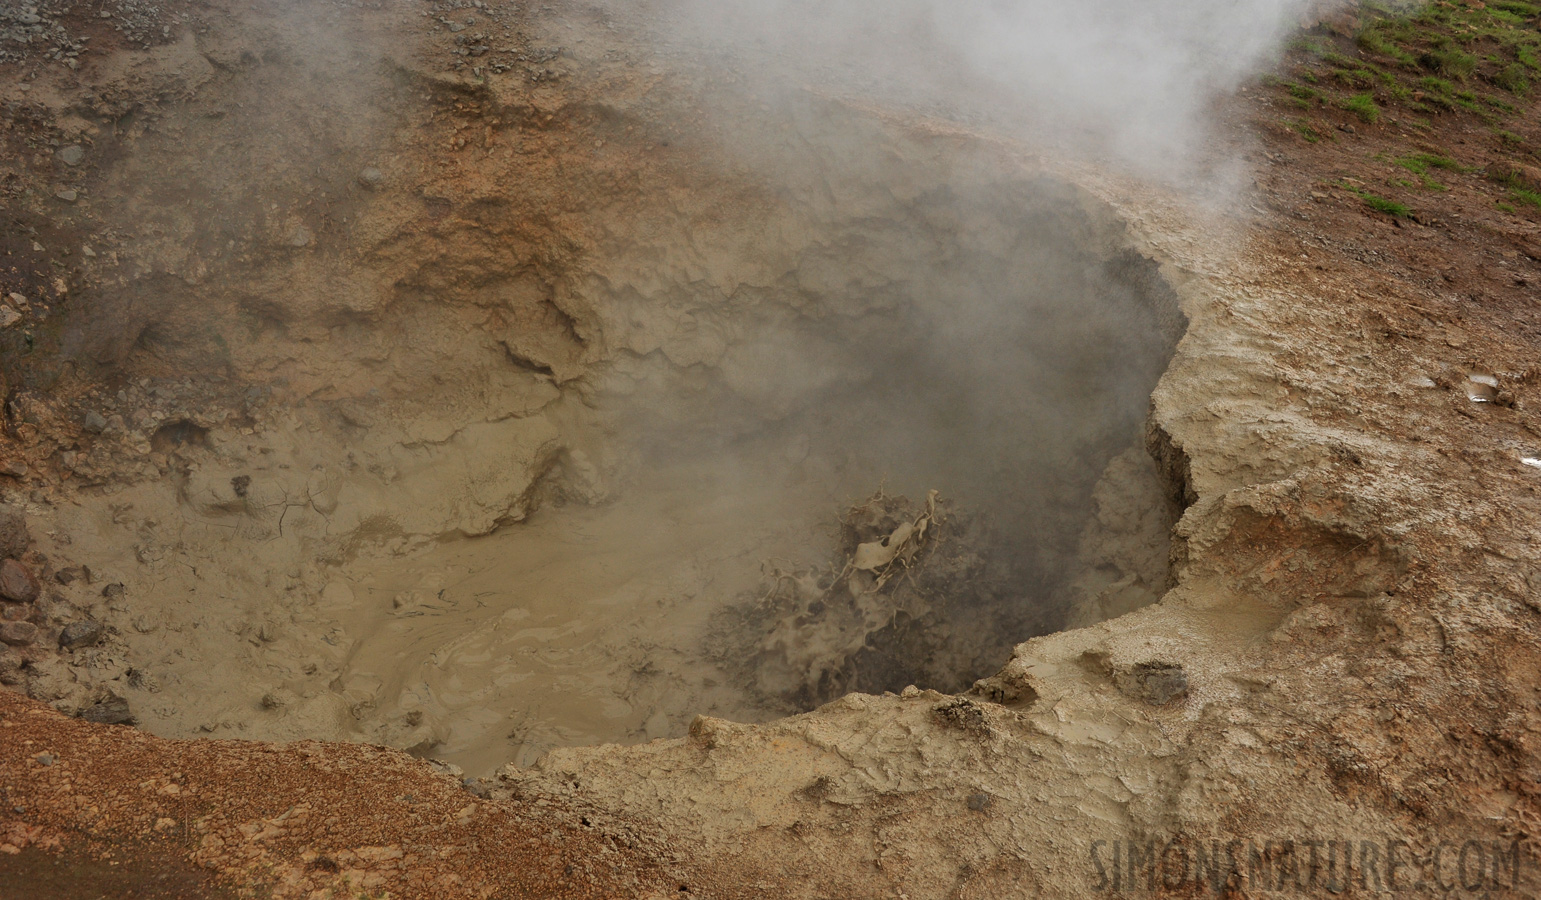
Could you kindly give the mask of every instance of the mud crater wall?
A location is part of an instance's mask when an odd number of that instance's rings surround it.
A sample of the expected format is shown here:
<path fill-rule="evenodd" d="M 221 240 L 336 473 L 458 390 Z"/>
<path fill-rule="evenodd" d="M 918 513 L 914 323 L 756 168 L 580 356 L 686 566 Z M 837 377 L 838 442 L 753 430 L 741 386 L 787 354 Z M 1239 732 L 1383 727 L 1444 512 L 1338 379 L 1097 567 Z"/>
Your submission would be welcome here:
<path fill-rule="evenodd" d="M 59 587 L 59 621 L 82 616 L 108 624 L 110 637 L 88 655 L 30 665 L 32 692 L 70 710 L 126 695 L 147 728 L 172 735 L 233 733 L 256 738 L 359 737 L 430 752 L 455 744 L 454 713 L 425 702 L 421 690 L 359 668 L 360 649 L 384 620 L 337 574 L 525 521 L 537 510 L 621 503 L 660 468 L 711 468 L 701 498 L 756 494 L 766 483 L 797 485 L 825 523 L 878 487 L 919 500 L 934 488 L 957 510 L 955 572 L 907 598 L 866 598 L 859 625 L 812 621 L 795 644 L 820 650 L 775 678 L 725 667 L 751 698 L 717 712 L 755 719 L 805 707 L 850 689 L 897 689 L 911 682 L 957 691 L 1002 665 L 1016 640 L 1129 610 L 1160 596 L 1170 516 L 1156 471 L 1137 445 L 1149 395 L 1183 328 L 1173 295 L 1112 212 L 1079 190 L 964 138 L 907 127 L 814 98 L 691 144 L 666 148 L 647 121 L 585 106 L 541 119 L 486 92 L 441 84 L 393 63 L 342 55 L 305 66 L 229 47 L 168 47 L 161 63 L 203 98 L 73 127 L 101 138 L 92 176 L 101 217 L 122 227 L 96 236 L 91 275 L 52 339 L 77 351 L 82 365 L 36 376 L 11 405 L 83 503 L 41 512 L 66 537 L 59 561 L 89 565 L 90 577 Z M 295 129 L 274 128 L 284 97 L 310 93 L 318 77 L 364 78 L 372 102 Z M 594 739 L 635 739 L 681 732 L 701 694 L 680 690 L 679 709 L 634 716 Z M 722 667 L 722 634 L 700 627 L 674 642 L 704 667 Z M 833 535 L 811 530 L 797 550 L 804 566 L 830 559 Z M 748 501 L 721 521 L 751 531 L 776 513 Z M 252 182 L 221 166 L 219 149 L 244 141 Z M 565 148 L 575 132 L 605 135 L 580 167 Z M 200 686 L 208 658 L 224 660 L 228 683 Z M 756 663 L 787 668 L 756 633 Z M 407 115 L 423 135 L 392 126 L 385 111 Z M 759 564 L 752 541 L 739 550 L 742 569 Z M 714 601 L 731 608 L 748 596 L 725 590 Z M 504 698 L 483 713 L 514 717 Z M 205 152 L 210 165 L 174 167 Z"/>

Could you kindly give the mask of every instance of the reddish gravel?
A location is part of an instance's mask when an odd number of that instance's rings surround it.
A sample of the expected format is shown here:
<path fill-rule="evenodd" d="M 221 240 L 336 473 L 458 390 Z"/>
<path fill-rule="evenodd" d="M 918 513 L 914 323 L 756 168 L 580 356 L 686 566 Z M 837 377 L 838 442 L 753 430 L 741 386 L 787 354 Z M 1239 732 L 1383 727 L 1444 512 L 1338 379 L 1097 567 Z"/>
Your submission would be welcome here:
<path fill-rule="evenodd" d="M 659 864 L 657 848 L 634 847 L 635 837 L 593 829 L 553 808 L 478 800 L 427 763 L 397 751 L 371 746 L 306 742 L 287 745 L 158 739 L 128 727 L 96 726 L 69 718 L 11 691 L 0 693 L 0 900 L 45 897 L 301 897 L 343 895 L 410 897 L 594 897 L 678 895 L 683 883 Z"/>

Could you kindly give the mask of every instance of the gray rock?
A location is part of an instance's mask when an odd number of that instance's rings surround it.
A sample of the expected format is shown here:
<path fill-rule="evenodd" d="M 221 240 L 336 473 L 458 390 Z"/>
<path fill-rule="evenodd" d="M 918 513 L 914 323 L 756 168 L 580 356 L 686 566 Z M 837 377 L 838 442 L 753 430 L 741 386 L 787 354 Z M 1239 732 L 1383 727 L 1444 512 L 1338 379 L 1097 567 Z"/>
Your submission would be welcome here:
<path fill-rule="evenodd" d="M 46 767 L 52 766 L 56 762 L 56 758 L 54 755 L 46 753 L 40 753 L 34 757 L 36 761 L 40 765 Z"/>
<path fill-rule="evenodd" d="M 6 476 L 19 479 L 25 477 L 29 471 L 28 467 L 22 462 L 14 460 L 7 460 L 0 463 L 0 475 Z"/>
<path fill-rule="evenodd" d="M 99 413 L 93 410 L 85 413 L 82 423 L 83 429 L 89 433 L 98 434 L 102 433 L 105 429 L 107 424 L 106 419 Z"/>
<path fill-rule="evenodd" d="M 373 190 L 382 184 L 384 179 L 384 175 L 382 171 L 374 167 L 366 167 L 359 172 L 358 177 L 358 183 L 367 189 Z"/>
<path fill-rule="evenodd" d="M 6 603 L 2 612 L 0 610 L 0 621 L 21 621 L 30 618 L 34 608 L 25 604 L 12 604 Z"/>
<path fill-rule="evenodd" d="M 22 669 L 22 660 L 5 645 L 0 645 L 0 685 L 11 686 L 20 685 L 24 680 Z"/>
<path fill-rule="evenodd" d="M 86 155 L 86 150 L 80 145 L 76 144 L 65 147 L 58 151 L 58 158 L 64 163 L 69 166 L 78 166 L 84 159 Z"/>
<path fill-rule="evenodd" d="M 1139 663 L 1126 671 L 1115 673 L 1114 680 L 1119 690 L 1127 696 L 1154 705 L 1163 705 L 1188 693 L 1189 686 L 1185 672 L 1179 664 L 1162 662 Z"/>
<path fill-rule="evenodd" d="M 99 724 L 121 724 L 128 725 L 133 724 L 135 720 L 126 699 L 113 695 L 84 710 L 80 715 L 80 719 Z"/>
<path fill-rule="evenodd" d="M 72 189 L 65 189 L 56 192 L 56 198 L 67 203 L 75 203 L 79 198 L 78 192 Z"/>
<path fill-rule="evenodd" d="M 60 633 L 59 640 L 60 646 L 66 649 L 73 650 L 91 646 L 99 642 L 106 630 L 100 623 L 87 620 L 71 623 L 65 626 Z"/>
<path fill-rule="evenodd" d="M 40 592 L 40 586 L 37 580 L 25 566 L 13 559 L 7 559 L 0 563 L 0 595 L 9 600 L 22 603 L 29 603 L 35 600 Z"/>
<path fill-rule="evenodd" d="M 38 634 L 38 627 L 30 622 L 20 621 L 0 622 L 0 641 L 11 646 L 29 646 L 36 642 Z"/>
<path fill-rule="evenodd" d="M 25 552 L 30 542 L 25 515 L 17 508 L 6 506 L 0 506 L 0 557 L 17 558 Z"/>

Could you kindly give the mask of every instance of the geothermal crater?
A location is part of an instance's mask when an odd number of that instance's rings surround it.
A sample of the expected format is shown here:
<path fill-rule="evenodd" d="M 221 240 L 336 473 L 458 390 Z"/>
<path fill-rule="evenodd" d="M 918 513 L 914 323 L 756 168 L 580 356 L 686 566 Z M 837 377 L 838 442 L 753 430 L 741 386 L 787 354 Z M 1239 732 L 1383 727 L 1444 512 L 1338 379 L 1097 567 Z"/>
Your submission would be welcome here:
<path fill-rule="evenodd" d="M 0 894 L 71 896 L 153 884 L 165 894 L 466 896 L 983 897 L 1270 893 L 1398 893 L 1392 869 L 1478 896 L 1536 896 L 1537 768 L 1537 398 L 1535 94 L 1528 94 L 1541 7 L 1516 1 L 1312 16 L 1273 80 L 1216 100 L 1273 46 L 1250 4 L 1166 5 L 983 4 L 975 13 L 905 2 L 831 33 L 824 3 L 778 5 L 745 28 L 733 5 L 391 0 L 289 3 L 51 0 L 0 9 L 0 393 L 0 702 Z M 1201 191 L 1176 170 L 1213 164 Z M 1257 853 L 1216 870 L 1228 847 Z"/>
<path fill-rule="evenodd" d="M 717 145 L 696 164 L 717 170 L 692 194 L 590 184 L 559 235 L 531 229 L 530 185 L 488 177 L 423 182 L 429 154 L 403 151 L 334 187 L 347 213 L 240 198 L 226 247 L 184 261 L 199 277 L 137 271 L 119 292 L 144 298 L 105 327 L 96 309 L 65 324 L 60 341 L 97 349 L 110 386 L 78 401 L 92 436 L 64 454 L 88 486 L 57 521 L 83 577 L 69 586 L 75 606 L 112 629 L 103 645 L 35 674 L 34 691 L 80 709 L 122 696 L 143 728 L 167 736 L 352 739 L 386 744 L 483 773 L 563 745 L 679 737 L 698 713 L 754 722 L 813 707 L 850 691 L 961 690 L 1002 667 L 1017 641 L 1153 603 L 1166 586 L 1167 535 L 1176 512 L 1143 444 L 1148 398 L 1183 328 L 1174 294 L 1108 208 L 1061 180 L 1000 163 L 971 141 L 925 135 L 825 101 L 802 99 L 780 120 L 732 124 L 776 133 L 774 142 Z M 264 123 L 232 114 L 205 140 L 231 140 Z M 103 179 L 150 179 L 144 162 L 104 170 Z M 557 176 L 533 192 L 542 203 L 568 189 Z M 187 151 L 147 139 L 144 157 Z"/>

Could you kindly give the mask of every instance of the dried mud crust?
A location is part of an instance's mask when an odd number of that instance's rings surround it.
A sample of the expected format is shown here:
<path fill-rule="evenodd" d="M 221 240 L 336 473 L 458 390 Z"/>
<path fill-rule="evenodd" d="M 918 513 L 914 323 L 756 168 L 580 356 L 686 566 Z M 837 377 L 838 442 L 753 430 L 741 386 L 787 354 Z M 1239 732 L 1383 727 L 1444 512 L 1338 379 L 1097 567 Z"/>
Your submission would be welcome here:
<path fill-rule="evenodd" d="M 683 740 L 557 751 L 532 770 L 506 770 L 485 801 L 405 755 L 363 746 L 177 742 L 66 718 L 16 694 L 0 695 L 3 840 L 0 876 L 23 871 L 22 854 L 108 851 L 167 859 L 167 872 L 204 865 L 230 886 L 289 896 L 359 887 L 414 896 L 478 896 L 493 892 L 819 896 L 1089 896 L 1101 893 L 1090 850 L 1097 840 L 1341 840 L 1406 843 L 1424 858 L 1438 844 L 1476 840 L 1521 852 L 1520 883 L 1497 871 L 1479 887 L 1495 897 L 1538 894 L 1537 685 L 1541 557 L 1530 538 L 1540 510 L 1536 470 L 1520 460 L 1541 457 L 1541 382 L 1535 368 L 1533 214 L 1491 216 L 1492 188 L 1476 171 L 1423 200 L 1418 220 L 1398 222 L 1321 183 L 1405 148 L 1408 138 L 1390 122 L 1315 144 L 1276 128 L 1275 96 L 1257 91 L 1228 108 L 1236 139 L 1259 124 L 1257 215 L 1217 221 L 1158 189 L 1064 162 L 1061 173 L 1118 209 L 1179 291 L 1192 325 L 1154 398 L 1150 445 L 1178 505 L 1176 586 L 1161 602 L 1113 621 L 1024 643 L 1006 669 L 968 694 L 851 695 L 809 714 L 758 727 L 701 717 Z M 1512 160 L 1459 112 L 1434 118 L 1419 140 L 1481 141 L 1473 168 Z M 57 491 L 55 445 L 34 457 L 33 491 Z M 567 343 L 517 352 L 559 378 Z M 1496 379 L 1495 403 L 1472 402 L 1470 375 Z M 38 448 L 12 429 L 5 451 L 19 457 Z M 934 121 L 916 125 L 944 135 L 966 132 Z"/>

